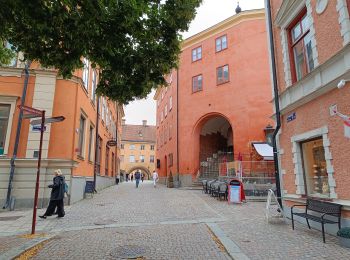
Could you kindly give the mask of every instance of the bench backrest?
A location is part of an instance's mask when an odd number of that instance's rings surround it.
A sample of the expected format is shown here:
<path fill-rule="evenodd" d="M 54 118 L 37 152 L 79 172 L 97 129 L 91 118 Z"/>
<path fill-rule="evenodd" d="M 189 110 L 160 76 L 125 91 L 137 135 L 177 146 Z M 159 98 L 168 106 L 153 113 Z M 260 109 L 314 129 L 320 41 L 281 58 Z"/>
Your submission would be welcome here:
<path fill-rule="evenodd" d="M 337 204 L 323 201 L 311 199 L 307 199 L 307 209 L 321 213 L 325 213 L 334 215 L 338 215 L 341 213 L 341 209 L 342 205 Z"/>

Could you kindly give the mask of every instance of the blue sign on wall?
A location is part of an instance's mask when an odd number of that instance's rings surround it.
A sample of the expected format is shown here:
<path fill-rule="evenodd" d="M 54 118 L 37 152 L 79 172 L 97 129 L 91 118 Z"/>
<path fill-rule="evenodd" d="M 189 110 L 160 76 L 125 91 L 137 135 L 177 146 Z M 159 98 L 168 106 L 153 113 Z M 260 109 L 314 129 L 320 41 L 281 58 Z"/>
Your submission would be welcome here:
<path fill-rule="evenodd" d="M 287 122 L 290 122 L 296 119 L 296 112 L 291 113 L 293 114 L 288 115 L 287 120 Z"/>
<path fill-rule="evenodd" d="M 32 127 L 32 131 L 36 131 L 40 132 L 41 130 L 41 125 L 33 125 Z M 44 126 L 44 131 L 46 131 L 46 126 Z"/>

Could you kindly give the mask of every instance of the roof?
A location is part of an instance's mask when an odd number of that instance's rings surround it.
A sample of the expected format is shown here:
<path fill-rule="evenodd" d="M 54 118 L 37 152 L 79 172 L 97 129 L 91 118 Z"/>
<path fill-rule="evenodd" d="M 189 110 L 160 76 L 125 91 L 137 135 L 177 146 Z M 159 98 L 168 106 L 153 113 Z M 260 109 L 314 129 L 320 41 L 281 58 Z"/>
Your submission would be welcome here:
<path fill-rule="evenodd" d="M 156 142 L 156 126 L 150 125 L 129 125 L 127 124 L 122 126 L 122 141 L 144 142 Z"/>

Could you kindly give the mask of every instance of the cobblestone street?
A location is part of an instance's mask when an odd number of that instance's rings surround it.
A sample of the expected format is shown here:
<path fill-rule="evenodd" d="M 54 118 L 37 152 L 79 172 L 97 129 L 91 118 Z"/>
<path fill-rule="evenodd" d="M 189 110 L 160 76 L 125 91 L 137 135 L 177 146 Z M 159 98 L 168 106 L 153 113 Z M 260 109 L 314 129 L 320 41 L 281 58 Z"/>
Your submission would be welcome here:
<path fill-rule="evenodd" d="M 327 243 L 323 245 L 320 231 L 306 229 L 302 224 L 296 223 L 296 230 L 292 231 L 290 224 L 267 224 L 264 215 L 265 203 L 251 202 L 241 205 L 229 205 L 225 202 L 217 200 L 196 190 L 190 190 L 168 189 L 160 185 L 155 190 L 150 182 L 144 182 L 139 189 L 135 189 L 134 184 L 129 182 L 114 186 L 100 192 L 93 197 L 84 200 L 66 208 L 66 216 L 62 219 L 51 217 L 45 220 L 38 219 L 37 229 L 39 233 L 54 236 L 49 238 L 36 253 L 33 259 L 125 259 L 132 258 L 155 259 L 292 259 L 350 259 L 350 251 L 339 246 L 337 238 L 327 235 Z M 24 246 L 30 239 L 18 234 L 30 233 L 31 217 L 31 211 L 0 212 L 0 217 L 23 216 L 16 220 L 2 221 L 0 229 L 0 249 L 1 259 L 7 259 L 9 249 L 18 248 L 24 250 Z M 43 208 L 38 214 L 43 213 Z"/>

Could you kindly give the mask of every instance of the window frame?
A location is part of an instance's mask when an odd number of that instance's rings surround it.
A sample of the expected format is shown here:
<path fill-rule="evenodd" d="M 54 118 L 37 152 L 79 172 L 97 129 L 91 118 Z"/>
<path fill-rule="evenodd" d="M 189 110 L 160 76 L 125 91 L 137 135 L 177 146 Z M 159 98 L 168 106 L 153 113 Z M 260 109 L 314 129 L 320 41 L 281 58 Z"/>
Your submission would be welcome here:
<path fill-rule="evenodd" d="M 165 119 L 167 117 L 168 113 L 167 104 L 166 103 L 164 107 L 164 111 Z"/>
<path fill-rule="evenodd" d="M 218 53 L 227 49 L 228 49 L 228 39 L 227 34 L 223 34 L 225 35 L 222 35 L 216 38 L 215 41 L 215 52 Z M 226 47 L 224 48 L 222 48 L 222 40 L 225 36 L 226 40 Z M 217 49 L 217 40 L 220 40 L 220 50 Z"/>
<path fill-rule="evenodd" d="M 145 155 L 140 155 L 139 159 L 141 163 L 144 163 L 145 161 Z"/>
<path fill-rule="evenodd" d="M 154 147 L 154 145 L 150 145 L 150 150 L 154 150 L 155 145 Z"/>
<path fill-rule="evenodd" d="M 197 47 L 192 49 L 191 52 L 191 59 L 192 63 L 195 62 L 202 60 L 203 52 L 202 53 L 202 45 L 201 45 Z M 200 49 L 201 50 L 200 53 L 200 58 L 198 58 L 198 49 Z M 194 60 L 193 55 L 195 50 L 195 58 Z"/>
<path fill-rule="evenodd" d="M 140 150 L 145 150 L 145 145 L 141 144 L 143 145 L 140 145 Z"/>
<path fill-rule="evenodd" d="M 83 114 L 81 112 L 79 123 L 79 132 L 78 143 L 78 147 L 79 151 L 78 156 L 80 159 L 84 159 L 85 150 L 84 147 L 86 142 L 85 141 L 85 132 L 87 117 Z M 83 127 L 81 124 L 83 118 Z"/>
<path fill-rule="evenodd" d="M 288 48 L 291 71 L 292 84 L 293 84 L 299 81 L 311 72 L 314 68 L 310 71 L 309 66 L 307 63 L 307 59 L 305 45 L 304 43 L 302 44 L 303 48 L 303 52 L 304 62 L 303 66 L 305 66 L 307 71 L 305 73 L 298 81 L 297 77 L 296 66 L 294 55 L 294 49 L 298 44 L 304 40 L 306 36 L 310 33 L 310 28 L 309 28 L 305 31 L 303 31 L 302 22 L 303 18 L 307 16 L 307 10 L 305 6 L 299 13 L 292 21 L 287 28 Z M 294 43 L 293 42 L 292 31 L 298 23 L 300 23 L 300 27 L 302 30 L 302 34 L 296 39 Z"/>
<path fill-rule="evenodd" d="M 155 156 L 154 155 L 150 155 L 150 161 L 149 159 L 150 163 L 154 163 L 155 161 Z M 153 159 L 153 160 L 152 161 L 152 159 Z"/>
<path fill-rule="evenodd" d="M 192 77 L 192 93 L 196 93 L 202 91 L 203 91 L 203 74 L 199 74 Z M 201 88 L 199 89 L 198 85 L 196 91 L 194 87 L 195 85 L 195 80 L 196 78 L 200 77 L 201 77 Z M 197 80 L 197 82 L 199 82 L 198 79 Z"/>
<path fill-rule="evenodd" d="M 129 155 L 129 163 L 135 163 L 136 162 L 136 158 L 135 155 Z M 130 159 L 133 158 L 133 160 Z"/>
<path fill-rule="evenodd" d="M 129 146 L 129 150 L 135 150 L 136 148 L 135 144 L 130 144 Z"/>
<path fill-rule="evenodd" d="M 172 109 L 172 96 L 170 96 L 169 101 L 169 111 L 173 110 Z"/>
<path fill-rule="evenodd" d="M 93 124 L 90 123 L 89 130 L 89 136 L 88 153 L 88 158 L 89 162 L 93 162 L 92 156 L 93 154 L 93 149 L 94 133 L 94 128 Z"/>
<path fill-rule="evenodd" d="M 103 141 L 101 137 L 99 136 L 98 135 L 98 139 L 97 146 L 98 146 L 97 150 L 96 167 L 96 172 L 99 176 L 101 173 L 101 167 L 102 151 L 102 143 Z"/>
<path fill-rule="evenodd" d="M 97 80 L 98 75 L 96 69 L 93 69 L 92 72 L 92 80 L 91 95 L 91 99 L 95 105 L 96 97 L 96 92 L 97 84 L 98 78 Z"/>
<path fill-rule="evenodd" d="M 88 92 L 89 88 L 89 83 L 90 69 L 89 60 L 85 58 L 83 58 L 83 64 L 82 79 L 85 90 Z"/>
<path fill-rule="evenodd" d="M 216 68 L 216 81 L 217 85 L 220 85 L 230 82 L 230 71 L 229 64 L 226 64 L 222 66 Z M 218 77 L 218 73 L 219 69 L 223 68 L 222 69 L 225 67 L 229 68 L 228 69 L 228 79 L 225 81 L 219 82 Z M 224 69 L 223 71 L 223 76 L 224 74 Z"/>

